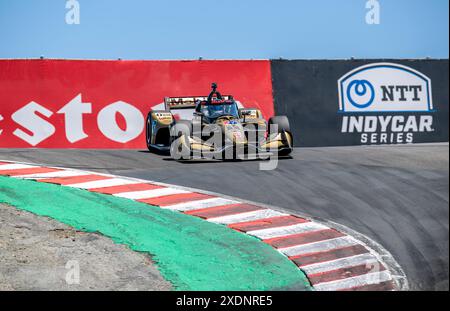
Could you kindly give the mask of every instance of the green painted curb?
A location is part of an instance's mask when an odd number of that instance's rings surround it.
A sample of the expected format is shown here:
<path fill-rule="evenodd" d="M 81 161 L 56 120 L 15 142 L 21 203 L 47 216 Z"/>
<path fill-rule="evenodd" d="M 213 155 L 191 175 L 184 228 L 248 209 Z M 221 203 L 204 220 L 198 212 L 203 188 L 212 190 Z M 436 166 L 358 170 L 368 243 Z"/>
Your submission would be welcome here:
<path fill-rule="evenodd" d="M 269 246 L 257 239 L 237 232 L 224 226 L 213 224 L 191 216 L 126 199 L 86 191 L 73 188 L 0 176 L 0 201 L 41 216 L 50 217 L 73 227 L 78 230 L 89 232 L 98 232 L 113 239 L 117 243 L 128 245 L 133 250 L 150 254 L 164 277 L 171 282 L 176 290 L 311 290 L 308 280 L 302 272 L 292 262 Z"/>

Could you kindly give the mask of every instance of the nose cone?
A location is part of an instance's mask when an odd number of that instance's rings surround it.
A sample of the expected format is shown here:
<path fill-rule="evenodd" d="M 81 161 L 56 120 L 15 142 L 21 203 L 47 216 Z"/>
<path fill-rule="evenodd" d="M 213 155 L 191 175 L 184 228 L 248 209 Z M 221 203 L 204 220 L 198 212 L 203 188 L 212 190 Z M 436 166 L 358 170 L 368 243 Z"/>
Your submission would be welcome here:
<path fill-rule="evenodd" d="M 234 131 L 232 134 L 232 140 L 234 144 L 239 145 L 243 145 L 247 144 L 247 140 L 244 131 Z"/>
<path fill-rule="evenodd" d="M 247 144 L 247 141 L 243 127 L 239 124 L 234 124 L 232 125 L 224 125 L 224 127 L 225 137 L 234 144 L 238 145 L 242 145 Z"/>

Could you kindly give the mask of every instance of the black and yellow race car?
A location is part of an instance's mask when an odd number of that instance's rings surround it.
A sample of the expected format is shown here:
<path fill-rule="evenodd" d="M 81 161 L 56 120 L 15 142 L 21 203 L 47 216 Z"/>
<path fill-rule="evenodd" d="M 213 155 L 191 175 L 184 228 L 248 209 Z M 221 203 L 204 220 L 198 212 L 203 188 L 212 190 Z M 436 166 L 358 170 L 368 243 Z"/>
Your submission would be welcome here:
<path fill-rule="evenodd" d="M 207 96 L 175 97 L 166 97 L 164 101 L 165 110 L 153 110 L 148 113 L 146 125 L 146 141 L 149 151 L 157 151 L 169 152 L 174 159 L 181 160 L 187 160 L 199 158 L 220 160 L 231 159 L 243 159 L 268 158 L 274 155 L 281 156 L 288 156 L 293 150 L 293 139 L 287 116 L 275 116 L 266 121 L 258 109 L 240 108 L 232 95 L 222 95 L 217 90 L 217 85 L 213 82 L 211 93 Z"/>

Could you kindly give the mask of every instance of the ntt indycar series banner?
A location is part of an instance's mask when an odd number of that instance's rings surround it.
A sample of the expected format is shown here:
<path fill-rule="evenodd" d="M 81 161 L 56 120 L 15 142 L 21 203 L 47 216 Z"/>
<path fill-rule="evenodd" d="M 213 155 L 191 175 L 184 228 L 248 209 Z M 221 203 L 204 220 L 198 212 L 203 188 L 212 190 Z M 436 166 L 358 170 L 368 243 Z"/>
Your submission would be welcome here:
<path fill-rule="evenodd" d="M 350 59 L 346 60 L 272 60 L 271 65 L 273 82 L 275 110 L 277 115 L 287 115 L 290 120 L 296 146 L 314 147 L 329 146 L 407 144 L 414 143 L 448 142 L 448 134 L 449 114 L 448 59 L 361 60 Z"/>
<path fill-rule="evenodd" d="M 259 108 L 267 119 L 274 114 L 272 92 L 272 85 L 269 61 L 86 61 L 64 60 L 0 60 L 0 148 L 124 148 L 141 149 L 146 148 L 144 127 L 147 114 L 151 108 L 163 109 L 164 97 L 199 96 L 208 96 L 211 82 L 219 83 L 222 92 L 232 95 L 245 107 Z"/>
<path fill-rule="evenodd" d="M 433 115 L 436 111 L 433 106 L 432 81 L 422 73 L 406 66 L 392 63 L 375 63 L 356 68 L 342 77 L 338 82 L 339 100 L 339 110 L 342 120 L 341 133 L 359 133 L 361 144 L 391 144 L 414 143 L 414 134 L 419 133 L 434 133 Z"/>

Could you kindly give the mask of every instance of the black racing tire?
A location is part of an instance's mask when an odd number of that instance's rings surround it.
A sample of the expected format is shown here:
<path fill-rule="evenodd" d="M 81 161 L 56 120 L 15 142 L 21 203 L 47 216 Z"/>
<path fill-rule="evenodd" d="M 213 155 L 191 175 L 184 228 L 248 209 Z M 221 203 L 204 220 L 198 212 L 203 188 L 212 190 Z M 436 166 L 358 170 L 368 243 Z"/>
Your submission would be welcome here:
<path fill-rule="evenodd" d="M 153 149 L 151 145 L 152 129 L 152 122 L 151 113 L 152 112 L 148 113 L 146 123 L 146 141 L 147 149 L 150 151 L 154 150 Z"/>
<path fill-rule="evenodd" d="M 274 116 L 269 119 L 269 131 L 270 129 L 270 125 L 273 124 L 274 124 L 278 126 L 278 133 L 282 133 L 284 131 L 291 133 L 290 128 L 289 120 L 288 120 L 287 116 Z"/>
<path fill-rule="evenodd" d="M 277 131 L 279 132 L 277 133 L 282 135 L 282 140 L 287 142 L 287 138 L 286 135 L 289 135 L 291 139 L 291 144 L 292 142 L 292 135 L 290 129 L 290 125 L 287 116 L 275 116 L 269 119 L 269 129 L 268 129 L 270 132 L 270 124 L 274 124 L 278 126 Z M 288 149 L 279 150 L 278 153 L 279 156 L 288 156 L 292 151 L 291 147 Z"/>

